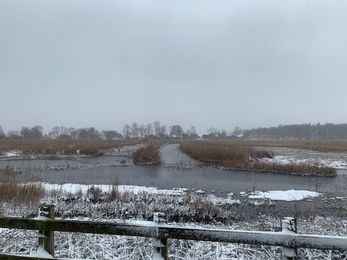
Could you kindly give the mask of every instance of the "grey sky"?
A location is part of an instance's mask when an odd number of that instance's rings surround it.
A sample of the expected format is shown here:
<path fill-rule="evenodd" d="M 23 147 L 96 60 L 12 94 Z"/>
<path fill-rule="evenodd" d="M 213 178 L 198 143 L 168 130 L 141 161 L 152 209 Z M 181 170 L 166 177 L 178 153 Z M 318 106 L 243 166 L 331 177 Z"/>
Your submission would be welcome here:
<path fill-rule="evenodd" d="M 46 133 L 56 126 L 77 127 L 94 127 L 100 130 L 114 129 L 121 131 L 124 124 L 134 122 L 146 124 L 157 120 L 168 126 L 179 124 L 186 130 L 193 124 L 201 134 L 210 127 L 232 131 L 234 127 L 248 128 L 276 126 L 280 124 L 325 123 L 346 123 L 347 113 L 347 1 L 237 1 L 232 0 L 204 1 L 183 1 L 127 0 L 122 1 L 56 0 L 0 0 L 0 123 L 5 131 L 41 125 Z"/>

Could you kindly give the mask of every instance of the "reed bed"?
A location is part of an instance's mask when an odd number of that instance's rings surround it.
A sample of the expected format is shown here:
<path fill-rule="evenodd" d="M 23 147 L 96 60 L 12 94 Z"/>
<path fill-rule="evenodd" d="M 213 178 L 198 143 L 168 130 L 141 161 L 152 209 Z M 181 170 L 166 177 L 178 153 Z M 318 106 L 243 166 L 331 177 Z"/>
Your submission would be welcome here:
<path fill-rule="evenodd" d="M 312 140 L 308 141 L 304 140 L 288 140 L 284 141 L 278 140 L 277 141 L 271 140 L 232 140 L 233 144 L 241 146 L 262 147 L 283 147 L 295 149 L 300 149 L 316 151 L 321 152 L 347 152 L 347 141 L 343 140 Z M 224 140 L 224 142 L 232 142 L 229 140 Z"/>
<path fill-rule="evenodd" d="M 99 151 L 131 145 L 141 144 L 145 141 L 137 140 L 0 140 L 0 153 L 4 153 L 13 151 L 17 151 L 21 152 L 23 156 L 35 155 L 52 156 L 58 156 L 65 155 L 63 156 L 76 155 L 98 155 Z"/>
<path fill-rule="evenodd" d="M 293 163 L 287 164 L 274 163 L 262 162 L 256 161 L 251 164 L 251 169 L 255 170 L 256 171 L 260 171 L 284 173 L 292 173 L 306 175 L 312 175 L 331 176 L 335 176 L 337 171 L 333 168 L 327 167 L 320 167 L 312 165 L 310 165 L 306 163 L 301 163 L 297 164 Z"/>
<path fill-rule="evenodd" d="M 135 164 L 140 165 L 159 165 L 161 162 L 160 152 L 159 151 L 162 146 L 167 142 L 165 141 L 149 141 L 147 145 L 135 151 L 133 155 L 133 159 Z"/>
<path fill-rule="evenodd" d="M 263 158 L 271 158 L 275 155 L 273 153 L 265 150 L 256 149 L 255 147 L 288 147 L 289 144 L 297 148 L 299 144 L 289 143 L 277 143 L 257 141 L 243 141 L 239 140 L 235 141 L 225 140 L 200 140 L 196 141 L 185 141 L 181 142 L 180 149 L 193 158 L 207 163 L 212 165 L 231 169 L 253 171 L 263 171 L 280 173 L 284 173 L 333 176 L 336 175 L 336 170 L 329 167 L 319 167 L 312 165 L 300 163 L 302 164 L 291 163 L 287 164 L 264 162 L 258 161 Z M 314 147 L 318 147 L 317 143 Z"/>
<path fill-rule="evenodd" d="M 273 154 L 265 150 L 261 150 L 255 149 L 251 147 L 228 141 L 214 140 L 213 141 L 209 140 L 204 141 L 201 140 L 197 141 L 185 141 L 181 142 L 180 149 L 185 153 L 195 159 L 216 165 L 219 165 L 224 167 L 241 168 L 248 168 L 252 160 L 256 160 L 262 158 L 272 158 Z"/>
<path fill-rule="evenodd" d="M 0 202 L 15 205 L 38 203 L 45 193 L 42 183 L 40 179 L 32 175 L 28 174 L 20 174 L 16 173 L 9 169 L 5 169 L 0 171 Z"/>

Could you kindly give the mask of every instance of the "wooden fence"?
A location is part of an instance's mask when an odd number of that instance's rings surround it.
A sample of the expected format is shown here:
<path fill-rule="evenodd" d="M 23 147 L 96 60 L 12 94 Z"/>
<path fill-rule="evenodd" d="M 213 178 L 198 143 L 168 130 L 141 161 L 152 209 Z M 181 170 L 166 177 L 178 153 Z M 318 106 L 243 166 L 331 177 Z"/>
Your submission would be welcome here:
<path fill-rule="evenodd" d="M 327 250 L 347 251 L 347 237 L 298 234 L 296 232 L 296 221 L 292 218 L 282 218 L 282 232 L 241 231 L 235 230 L 210 229 L 178 227 L 166 224 L 167 220 L 165 213 L 155 213 L 154 218 L 154 222 L 148 222 L 148 225 L 142 225 L 118 223 L 95 222 L 85 221 L 58 220 L 54 219 L 54 207 L 45 205 L 41 207 L 39 218 L 32 219 L 5 217 L 0 217 L 0 228 L 22 229 L 29 230 L 38 230 L 40 235 L 39 241 L 39 245 L 53 257 L 54 253 L 54 231 L 102 234 L 127 236 L 150 237 L 154 238 L 153 246 L 159 251 L 163 259 L 168 259 L 168 239 L 176 239 L 205 241 L 250 244 L 280 246 L 284 247 L 283 256 L 286 259 L 297 259 L 297 247 Z M 29 259 L 29 256 L 22 256 L 6 254 L 0 254 L 0 259 Z M 33 258 L 36 259 L 53 259 L 51 258 Z"/>

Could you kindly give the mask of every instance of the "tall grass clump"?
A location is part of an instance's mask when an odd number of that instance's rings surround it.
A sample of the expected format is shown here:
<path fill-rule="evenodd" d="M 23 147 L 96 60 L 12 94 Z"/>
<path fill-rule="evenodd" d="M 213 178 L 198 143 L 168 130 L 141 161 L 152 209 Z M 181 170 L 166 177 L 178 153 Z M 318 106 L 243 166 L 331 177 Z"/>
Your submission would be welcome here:
<path fill-rule="evenodd" d="M 161 163 L 160 150 L 162 146 L 167 142 L 165 141 L 151 141 L 153 142 L 148 142 L 146 146 L 143 147 L 136 150 L 133 155 L 133 159 L 135 164 L 140 165 L 158 165 Z"/>
<path fill-rule="evenodd" d="M 134 163 L 138 165 L 157 165 L 161 163 L 161 161 L 159 151 L 160 147 L 159 147 L 156 145 L 149 145 L 139 149 L 134 152 L 133 157 Z"/>
<path fill-rule="evenodd" d="M 0 204 L 10 204 L 13 206 L 21 206 L 27 207 L 28 205 L 32 205 L 38 204 L 40 200 L 45 194 L 44 188 L 40 179 L 36 177 L 29 174 L 21 176 L 9 169 L 5 169 L 0 171 Z"/>
<path fill-rule="evenodd" d="M 231 168 L 244 169 L 249 168 L 251 161 L 256 160 L 262 158 L 272 158 L 273 154 L 270 152 L 261 150 L 257 150 L 248 146 L 243 146 L 236 143 L 236 144 L 230 141 L 214 141 L 203 141 L 199 140 L 197 141 L 185 141 L 181 142 L 180 149 L 191 157 L 198 160 L 214 165 Z"/>
<path fill-rule="evenodd" d="M 119 189 L 120 181 L 118 176 L 116 176 L 112 184 L 112 186 L 107 199 L 108 201 L 112 201 L 119 200 L 120 198 L 120 193 Z"/>

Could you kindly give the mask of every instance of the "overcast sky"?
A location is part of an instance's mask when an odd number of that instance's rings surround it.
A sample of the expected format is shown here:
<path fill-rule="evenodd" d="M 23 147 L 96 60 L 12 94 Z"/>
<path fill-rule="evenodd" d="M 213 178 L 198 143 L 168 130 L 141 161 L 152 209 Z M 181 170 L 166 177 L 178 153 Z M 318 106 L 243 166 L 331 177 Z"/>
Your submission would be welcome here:
<path fill-rule="evenodd" d="M 185 129 L 196 126 L 198 133 L 203 133 L 210 127 L 231 131 L 237 126 L 243 129 L 277 126 L 281 124 L 324 123 L 347 123 L 347 1 L 295 1 L 195 0 L 158 1 L 154 0 L 95 1 L 83 0 L 0 0 L 0 123 L 5 131 L 41 125 L 47 134 L 54 126 L 76 127 L 94 127 L 100 130 L 114 130 L 121 131 L 124 124 L 134 122 L 146 124 L 157 120 L 167 126 L 179 124 Z"/>

